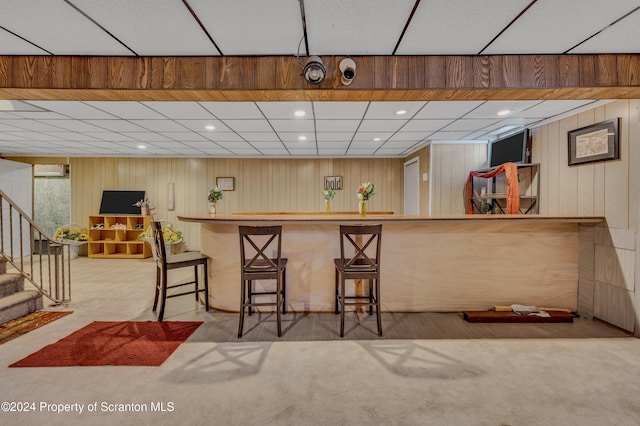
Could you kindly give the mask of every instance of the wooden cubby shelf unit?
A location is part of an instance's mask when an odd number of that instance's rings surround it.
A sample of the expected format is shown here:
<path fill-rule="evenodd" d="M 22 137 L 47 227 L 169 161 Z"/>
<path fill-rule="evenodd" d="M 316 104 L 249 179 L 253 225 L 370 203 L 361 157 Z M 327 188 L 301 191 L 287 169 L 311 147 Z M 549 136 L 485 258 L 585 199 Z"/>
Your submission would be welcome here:
<path fill-rule="evenodd" d="M 151 216 L 134 215 L 96 215 L 89 217 L 88 257 L 93 258 L 146 258 L 152 255 L 150 246 L 137 238 L 150 226 L 151 220 Z"/>

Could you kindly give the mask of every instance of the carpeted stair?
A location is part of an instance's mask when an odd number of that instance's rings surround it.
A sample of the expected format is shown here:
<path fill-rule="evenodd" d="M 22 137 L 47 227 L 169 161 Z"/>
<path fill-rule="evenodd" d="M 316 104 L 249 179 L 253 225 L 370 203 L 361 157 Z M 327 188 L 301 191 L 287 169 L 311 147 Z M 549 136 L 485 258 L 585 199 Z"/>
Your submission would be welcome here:
<path fill-rule="evenodd" d="M 24 290 L 24 279 L 20 274 L 6 273 L 6 259 L 0 257 L 0 324 L 2 324 L 36 311 L 43 308 L 43 299 L 39 292 L 34 290 Z"/>

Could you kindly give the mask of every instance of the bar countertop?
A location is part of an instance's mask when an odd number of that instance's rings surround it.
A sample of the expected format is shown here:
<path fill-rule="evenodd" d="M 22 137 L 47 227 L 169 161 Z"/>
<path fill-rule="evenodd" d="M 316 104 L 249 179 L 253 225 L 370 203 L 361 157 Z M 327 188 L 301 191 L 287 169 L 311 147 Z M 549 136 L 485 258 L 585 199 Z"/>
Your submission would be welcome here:
<path fill-rule="evenodd" d="M 240 287 L 238 225 L 283 225 L 282 255 L 287 258 L 287 304 L 292 312 L 334 311 L 334 259 L 340 255 L 339 224 L 383 223 L 381 266 L 381 302 L 383 311 L 402 312 L 451 312 L 467 310 L 486 310 L 495 305 L 519 304 L 537 306 L 555 306 L 577 310 L 578 290 L 579 233 L 603 223 L 605 218 L 584 216 L 505 215 L 469 215 L 429 217 L 392 214 L 388 212 L 368 212 L 364 219 L 355 212 L 250 212 L 230 214 L 198 214 L 177 216 L 182 221 L 200 223 L 202 251 L 211 258 L 210 277 L 210 301 L 214 309 L 237 311 Z"/>

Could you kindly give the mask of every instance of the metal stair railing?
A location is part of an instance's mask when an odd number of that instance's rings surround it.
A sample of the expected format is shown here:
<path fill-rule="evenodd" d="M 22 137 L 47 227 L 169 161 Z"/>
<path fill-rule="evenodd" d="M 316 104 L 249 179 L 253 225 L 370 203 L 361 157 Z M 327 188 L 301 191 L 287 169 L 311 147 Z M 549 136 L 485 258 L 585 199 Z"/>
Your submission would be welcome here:
<path fill-rule="evenodd" d="M 50 237 L 35 224 L 33 220 L 0 189 L 0 255 L 7 259 L 10 264 L 43 295 L 52 301 L 54 305 L 61 304 L 68 304 L 71 300 L 71 243 L 58 241 Z M 29 252 L 25 253 L 27 247 Z"/>

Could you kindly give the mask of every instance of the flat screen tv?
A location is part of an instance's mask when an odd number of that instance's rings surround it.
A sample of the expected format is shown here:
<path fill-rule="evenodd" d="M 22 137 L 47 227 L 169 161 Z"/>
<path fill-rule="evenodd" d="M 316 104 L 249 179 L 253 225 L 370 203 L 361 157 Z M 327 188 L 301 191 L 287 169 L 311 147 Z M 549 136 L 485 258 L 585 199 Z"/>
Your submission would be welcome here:
<path fill-rule="evenodd" d="M 531 149 L 528 128 L 517 133 L 493 141 L 490 145 L 490 167 L 495 167 L 507 162 L 520 163 L 529 163 Z"/>
<path fill-rule="evenodd" d="M 138 214 L 142 213 L 140 207 L 133 206 L 134 204 L 145 197 L 145 191 L 115 190 L 104 190 L 102 196 L 99 214 L 120 214 L 125 215 Z"/>

